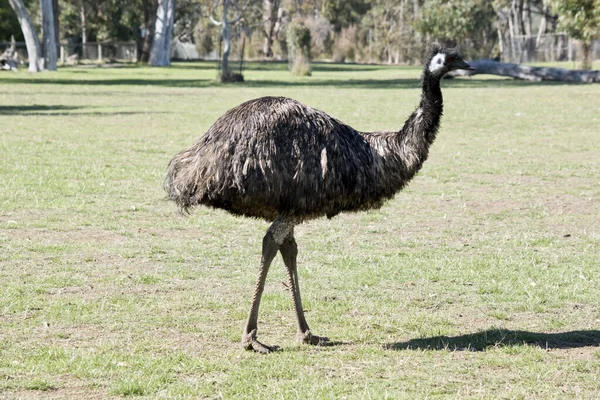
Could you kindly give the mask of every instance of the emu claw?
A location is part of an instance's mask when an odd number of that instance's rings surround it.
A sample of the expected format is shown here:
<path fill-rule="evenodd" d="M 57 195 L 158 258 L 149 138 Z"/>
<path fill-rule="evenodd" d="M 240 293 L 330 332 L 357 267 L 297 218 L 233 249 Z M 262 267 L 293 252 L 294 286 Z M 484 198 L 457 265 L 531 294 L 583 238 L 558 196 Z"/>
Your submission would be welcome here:
<path fill-rule="evenodd" d="M 256 328 L 248 334 L 244 334 L 242 338 L 242 344 L 246 350 L 250 350 L 259 353 L 263 354 L 267 354 L 278 350 L 278 346 L 268 346 L 258 341 L 256 337 Z"/>
<path fill-rule="evenodd" d="M 297 341 L 301 343 L 308 344 L 316 346 L 326 346 L 330 344 L 330 340 L 326 337 L 314 335 L 309 330 L 305 332 L 300 332 L 296 335 Z"/>

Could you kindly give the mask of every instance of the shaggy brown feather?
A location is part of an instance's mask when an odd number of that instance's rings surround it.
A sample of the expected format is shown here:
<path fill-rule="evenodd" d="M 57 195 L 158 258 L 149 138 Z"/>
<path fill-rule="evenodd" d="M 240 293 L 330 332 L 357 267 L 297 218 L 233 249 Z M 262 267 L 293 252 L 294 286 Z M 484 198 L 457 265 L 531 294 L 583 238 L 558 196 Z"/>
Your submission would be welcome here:
<path fill-rule="evenodd" d="M 170 162 L 165 182 L 167 192 L 183 211 L 200 204 L 224 209 L 234 214 L 274 221 L 263 238 L 261 263 L 248 317 L 242 336 L 242 344 L 247 349 L 266 354 L 274 350 L 257 340 L 258 312 L 267 274 L 273 259 L 280 251 L 287 271 L 288 287 L 295 307 L 298 341 L 314 345 L 326 345 L 329 339 L 311 333 L 302 308 L 297 267 L 297 246 L 294 236 L 294 225 L 304 220 L 324 216 L 331 217 L 343 211 L 356 211 L 379 207 L 401 189 L 418 172 L 428 155 L 428 150 L 437 133 L 442 112 L 441 77 L 452 68 L 469 68 L 456 52 L 435 47 L 424 70 L 421 101 L 399 132 L 359 132 L 323 112 L 284 97 L 265 97 L 249 101 L 234 108 L 218 119 L 208 132 L 191 147 L 175 156 Z"/>
<path fill-rule="evenodd" d="M 421 101 L 419 107 L 409 117 L 399 132 L 360 132 L 321 111 L 285 97 L 264 97 L 248 101 L 230 110 L 220 117 L 194 145 L 178 154 L 170 162 L 164 185 L 171 200 L 175 201 L 183 212 L 199 204 L 223 209 L 235 214 L 273 221 L 281 216 L 298 222 L 322 216 L 332 217 L 343 211 L 357 211 L 380 207 L 387 200 L 404 187 L 419 170 L 427 158 L 429 148 L 437 133 L 442 112 L 441 75 L 434 75 L 426 66 L 423 76 Z"/>

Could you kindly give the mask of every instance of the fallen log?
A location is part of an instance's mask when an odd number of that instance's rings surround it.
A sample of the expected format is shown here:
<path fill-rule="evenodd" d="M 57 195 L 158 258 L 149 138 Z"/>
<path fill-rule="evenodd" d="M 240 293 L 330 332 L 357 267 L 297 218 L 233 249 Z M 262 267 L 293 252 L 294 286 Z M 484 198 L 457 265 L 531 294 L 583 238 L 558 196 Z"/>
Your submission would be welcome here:
<path fill-rule="evenodd" d="M 475 69 L 473 71 L 461 70 L 453 71 L 446 76 L 470 76 L 478 74 L 487 74 L 512 77 L 516 79 L 532 81 L 551 81 L 574 82 L 590 83 L 595 82 L 600 82 L 600 71 L 596 70 L 570 70 L 559 68 L 539 67 L 517 64 L 499 62 L 491 59 L 482 59 L 467 62 Z"/>
<path fill-rule="evenodd" d="M 4 53 L 0 57 L 0 70 L 8 70 L 17 71 L 17 60 L 16 43 L 14 37 L 15 36 L 11 36 L 11 46 L 5 49 Z"/>
<path fill-rule="evenodd" d="M 15 71 L 17 71 L 18 66 L 16 61 L 12 59 L 0 59 L 0 70 Z"/>

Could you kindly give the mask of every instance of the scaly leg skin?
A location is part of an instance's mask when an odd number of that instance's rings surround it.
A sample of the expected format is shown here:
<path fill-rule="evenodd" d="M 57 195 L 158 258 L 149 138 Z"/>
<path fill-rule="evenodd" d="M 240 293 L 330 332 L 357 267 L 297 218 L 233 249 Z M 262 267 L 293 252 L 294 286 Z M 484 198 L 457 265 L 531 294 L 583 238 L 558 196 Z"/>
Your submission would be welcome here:
<path fill-rule="evenodd" d="M 250 311 L 242 337 L 242 344 L 246 349 L 265 354 L 273 351 L 277 349 L 276 347 L 267 346 L 261 343 L 257 339 L 257 332 L 258 312 L 267 274 L 272 261 L 278 251 L 283 240 L 294 227 L 290 222 L 283 220 L 276 220 L 268 229 L 263 239 L 261 264 L 259 274 L 255 288 Z"/>
<path fill-rule="evenodd" d="M 244 332 L 242 339 L 242 343 L 245 349 L 254 351 L 259 353 L 266 354 L 270 353 L 277 350 L 277 346 L 268 346 L 262 343 L 257 340 L 256 335 L 257 330 L 255 329 L 248 333 Z"/>
<path fill-rule="evenodd" d="M 297 320 L 297 332 L 296 337 L 298 342 L 320 346 L 328 345 L 329 340 L 328 338 L 315 335 L 312 334 L 305 318 L 302 306 L 299 287 L 297 269 L 297 245 L 292 230 L 280 247 L 280 250 L 287 270 L 288 280 L 288 286 L 295 308 Z"/>

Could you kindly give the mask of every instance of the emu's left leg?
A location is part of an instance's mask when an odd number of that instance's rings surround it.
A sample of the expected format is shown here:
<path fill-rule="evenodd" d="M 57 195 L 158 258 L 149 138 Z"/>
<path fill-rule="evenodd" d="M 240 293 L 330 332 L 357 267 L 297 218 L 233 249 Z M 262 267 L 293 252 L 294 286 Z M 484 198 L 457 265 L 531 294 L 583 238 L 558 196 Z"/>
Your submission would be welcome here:
<path fill-rule="evenodd" d="M 297 245 L 293 235 L 293 229 L 280 246 L 280 250 L 287 270 L 288 280 L 288 286 L 294 305 L 297 318 L 297 341 L 314 345 L 325 345 L 330 339 L 318 336 L 312 334 L 305 318 L 302 306 L 298 281 L 297 266 Z"/>
<path fill-rule="evenodd" d="M 258 312 L 262 295 L 264 288 L 267 274 L 272 261 L 276 255 L 278 250 L 278 246 L 271 233 L 268 230 L 263 239 L 261 264 L 259 274 L 255 288 L 250 311 L 242 337 L 242 344 L 247 349 L 262 353 L 269 353 L 275 349 L 265 345 L 257 340 L 257 334 Z"/>

